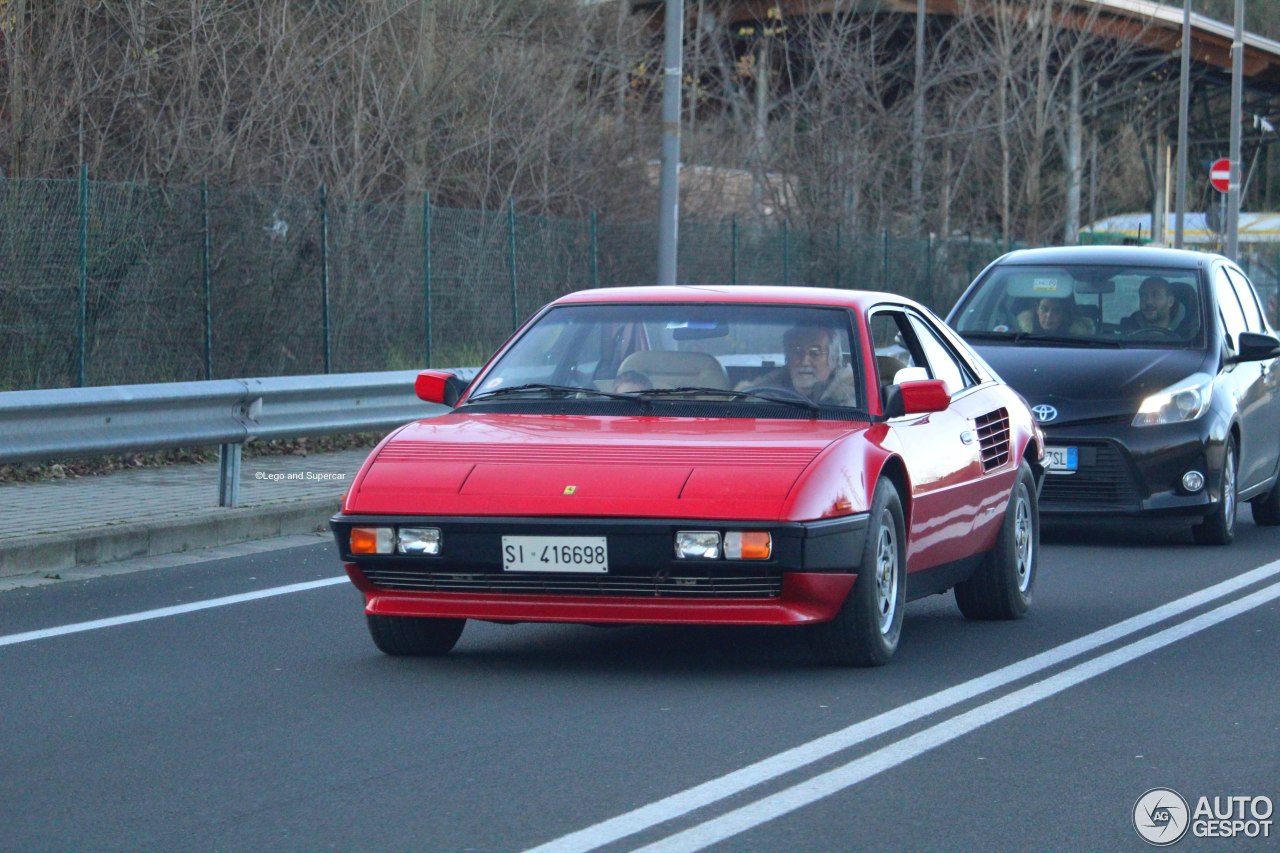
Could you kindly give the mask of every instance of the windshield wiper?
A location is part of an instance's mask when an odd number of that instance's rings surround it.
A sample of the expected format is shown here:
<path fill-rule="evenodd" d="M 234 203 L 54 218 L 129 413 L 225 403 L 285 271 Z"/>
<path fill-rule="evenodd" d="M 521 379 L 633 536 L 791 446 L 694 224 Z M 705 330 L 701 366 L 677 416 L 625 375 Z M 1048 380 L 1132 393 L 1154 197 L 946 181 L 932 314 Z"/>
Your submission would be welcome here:
<path fill-rule="evenodd" d="M 776 396 L 750 392 L 695 386 L 683 386 L 683 387 L 659 389 L 648 389 L 635 393 L 639 397 L 651 398 L 663 396 L 683 396 L 697 394 L 721 396 L 731 399 L 757 399 L 801 408 L 815 415 L 820 412 L 820 405 L 798 395 L 794 397 L 786 396 Z"/>
<path fill-rule="evenodd" d="M 1081 347 L 1087 347 L 1098 346 L 1110 348 L 1119 348 L 1121 345 L 1119 341 L 1107 338 L 1084 337 L 1065 335 L 1057 335 L 1034 333 L 1020 333 L 1014 342 L 1041 342 L 1071 345 Z"/>
<path fill-rule="evenodd" d="M 1015 338 L 1024 334 L 1020 332 L 987 330 L 981 331 L 977 330 L 969 331 L 967 330 L 960 333 L 964 338 L 989 339 L 994 339 L 1001 340 Z"/>
<path fill-rule="evenodd" d="M 636 401 L 637 395 L 608 392 L 592 388 L 573 386 L 568 386 L 546 383 L 528 383 L 514 386 L 493 389 L 471 396 L 467 402 L 477 402 L 517 394 L 535 392 L 554 393 L 562 396 L 584 394 L 614 399 Z"/>
<path fill-rule="evenodd" d="M 639 403 L 647 407 L 653 399 L 699 395 L 717 396 L 733 400 L 740 399 L 758 399 L 773 403 L 782 404 L 802 409 L 816 416 L 821 410 L 818 404 L 800 396 L 780 396 L 699 386 L 685 386 L 673 388 L 652 388 L 629 393 L 606 392 L 596 389 L 547 383 L 528 383 L 520 385 L 493 389 L 470 397 L 466 403 L 483 402 L 498 398 L 521 394 L 541 392 L 565 396 L 582 394 Z"/>
<path fill-rule="evenodd" d="M 1036 332 L 1014 331 L 975 330 L 960 332 L 965 339 L 1007 341 L 1015 345 L 1027 343 L 1047 343 L 1071 345 L 1082 347 L 1099 346 L 1109 348 L 1119 348 L 1123 346 L 1122 342 L 1114 339 L 1083 336 L 1057 335 Z"/>

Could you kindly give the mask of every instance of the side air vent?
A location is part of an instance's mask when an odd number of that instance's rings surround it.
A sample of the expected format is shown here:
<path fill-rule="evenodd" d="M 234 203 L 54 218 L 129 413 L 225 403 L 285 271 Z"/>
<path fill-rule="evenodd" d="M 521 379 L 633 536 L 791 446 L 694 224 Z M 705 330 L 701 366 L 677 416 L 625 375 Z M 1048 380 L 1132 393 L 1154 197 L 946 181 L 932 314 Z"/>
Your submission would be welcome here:
<path fill-rule="evenodd" d="M 976 425 L 984 471 L 991 471 L 1007 463 L 1010 457 L 1010 434 L 1008 412 L 1002 408 L 976 418 Z"/>

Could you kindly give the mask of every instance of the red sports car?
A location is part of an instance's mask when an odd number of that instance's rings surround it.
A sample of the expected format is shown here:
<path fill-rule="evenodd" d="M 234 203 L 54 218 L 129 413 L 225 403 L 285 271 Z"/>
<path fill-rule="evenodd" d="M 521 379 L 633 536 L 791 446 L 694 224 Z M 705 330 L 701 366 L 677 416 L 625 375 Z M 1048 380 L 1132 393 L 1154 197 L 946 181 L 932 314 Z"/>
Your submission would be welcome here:
<path fill-rule="evenodd" d="M 792 625 L 810 632 L 821 659 L 837 665 L 883 665 L 897 649 L 907 600 L 953 589 L 964 616 L 981 619 L 1018 619 L 1030 605 L 1038 555 L 1038 491 L 1043 440 L 1025 403 L 962 340 L 924 307 L 893 294 L 812 288 L 675 286 L 599 289 L 565 295 L 542 309 L 509 340 L 468 386 L 444 371 L 423 370 L 416 383 L 420 398 L 452 407 L 450 412 L 403 426 L 383 440 L 360 469 L 332 526 L 348 575 L 365 596 L 367 623 L 377 648 L 391 655 L 440 655 L 455 647 L 467 619 L 517 623 Z"/>

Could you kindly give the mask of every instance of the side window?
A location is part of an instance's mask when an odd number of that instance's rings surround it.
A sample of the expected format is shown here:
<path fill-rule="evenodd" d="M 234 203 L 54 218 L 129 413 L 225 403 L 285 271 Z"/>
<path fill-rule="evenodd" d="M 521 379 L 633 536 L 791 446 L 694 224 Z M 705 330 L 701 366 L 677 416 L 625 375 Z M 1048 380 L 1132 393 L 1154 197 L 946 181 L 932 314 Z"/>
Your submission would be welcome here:
<path fill-rule="evenodd" d="M 1234 350 L 1240 333 L 1248 330 L 1243 310 L 1224 269 L 1219 268 L 1215 271 L 1213 279 L 1214 293 L 1225 328 L 1226 332 L 1229 337 L 1228 344 L 1230 348 Z"/>
<path fill-rule="evenodd" d="M 1266 324 L 1263 318 L 1261 307 L 1254 291 L 1247 279 L 1241 274 L 1234 270 L 1226 269 L 1226 273 L 1230 279 L 1242 307 L 1248 331 L 1259 332 L 1266 332 Z"/>
<path fill-rule="evenodd" d="M 921 318 L 913 314 L 909 318 L 928 363 L 931 377 L 945 381 L 950 394 L 955 394 L 972 383 L 971 378 L 952 353 L 939 338 L 936 332 Z"/>
<path fill-rule="evenodd" d="M 875 311 L 867 320 L 867 327 L 871 333 L 871 344 L 876 354 L 876 370 L 879 375 L 881 385 L 890 385 L 899 371 L 907 367 L 925 367 L 924 360 L 917 347 L 914 351 L 906 316 L 900 311 L 882 308 Z"/>

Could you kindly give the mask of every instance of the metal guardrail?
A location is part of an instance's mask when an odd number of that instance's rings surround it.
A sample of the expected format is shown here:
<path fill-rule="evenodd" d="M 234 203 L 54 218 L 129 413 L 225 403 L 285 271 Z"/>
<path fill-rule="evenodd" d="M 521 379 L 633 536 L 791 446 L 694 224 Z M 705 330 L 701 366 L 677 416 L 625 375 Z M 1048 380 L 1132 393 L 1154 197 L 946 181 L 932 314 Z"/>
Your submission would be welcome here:
<path fill-rule="evenodd" d="M 416 419 L 443 414 L 448 408 L 420 400 L 413 389 L 417 371 L 361 373 L 0 392 L 0 462 L 36 461 L 216 445 L 220 447 L 219 506 L 237 506 L 242 445 L 251 438 L 273 439 L 349 433 L 392 428 Z M 453 372 L 470 381 L 479 368 L 454 368 Z"/>

